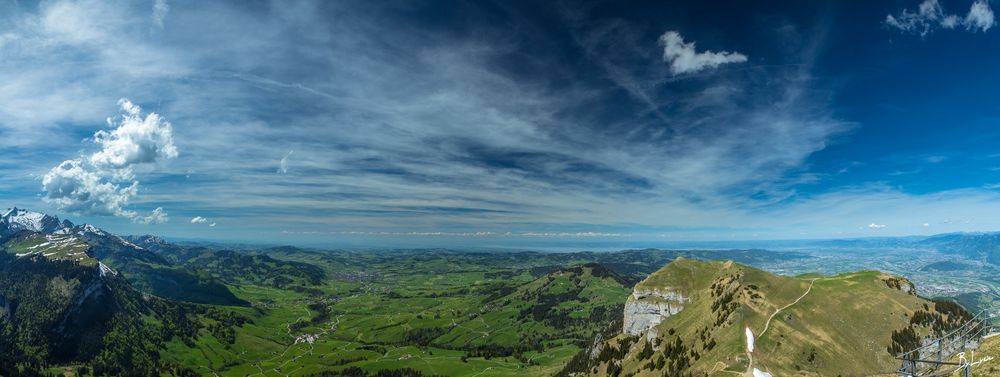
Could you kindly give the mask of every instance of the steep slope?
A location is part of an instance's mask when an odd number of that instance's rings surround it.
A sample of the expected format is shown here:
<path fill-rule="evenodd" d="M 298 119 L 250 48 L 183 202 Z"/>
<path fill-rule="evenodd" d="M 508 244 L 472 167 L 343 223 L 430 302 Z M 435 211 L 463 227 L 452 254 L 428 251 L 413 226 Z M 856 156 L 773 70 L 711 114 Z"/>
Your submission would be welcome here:
<path fill-rule="evenodd" d="M 955 327 L 969 315 L 954 303 L 936 303 L 916 296 L 914 287 L 905 279 L 873 271 L 867 271 L 828 277 L 783 277 L 731 262 L 702 262 L 679 258 L 636 285 L 625 306 L 623 332 L 594 350 L 590 363 L 577 369 L 598 375 L 678 376 L 695 375 L 750 374 L 754 370 L 782 376 L 794 375 L 811 376 L 860 375 L 892 370 L 898 367 L 893 353 L 916 347 L 921 337 Z"/>
<path fill-rule="evenodd" d="M 100 261 L 95 250 L 101 247 L 85 241 L 80 235 L 67 232 L 47 234 L 22 229 L 0 242 L 0 376 L 34 375 L 50 366 L 70 364 L 85 366 L 95 375 L 126 375 L 133 376 L 186 374 L 194 373 L 184 366 L 167 366 L 160 362 L 159 353 L 165 343 L 172 339 L 191 344 L 205 325 L 200 318 L 207 317 L 211 336 L 222 339 L 233 332 L 232 327 L 241 325 L 247 321 L 235 314 L 214 308 L 166 300 L 140 292 L 116 269 Z M 162 372 L 166 366 L 173 372 Z"/>
<path fill-rule="evenodd" d="M 146 249 L 136 245 L 120 237 L 88 224 L 67 228 L 62 228 L 54 233 L 59 234 L 71 234 L 91 245 L 96 258 L 124 270 L 128 270 L 131 264 L 154 264 L 165 265 L 170 263 L 165 259 Z"/>
<path fill-rule="evenodd" d="M 197 303 L 227 305 L 247 305 L 244 301 L 238 298 L 218 279 L 206 273 L 200 273 L 196 270 L 176 265 L 162 256 L 123 238 L 87 224 L 59 230 L 55 233 L 72 234 L 90 245 L 94 257 L 108 265 L 122 271 L 126 278 L 137 288 L 161 297 Z"/>
<path fill-rule="evenodd" d="M 8 374 L 17 365 L 39 365 L 96 360 L 95 365 L 110 372 L 119 371 L 149 370 L 154 366 L 155 352 L 148 342 L 150 338 L 139 334 L 145 331 L 141 318 L 151 309 L 149 303 L 114 270 L 81 251 L 87 249 L 84 243 L 70 236 L 57 236 L 59 241 L 45 241 L 48 237 L 35 233 L 20 237 L 7 244 L 15 248 L 0 254 L 0 302 L 4 303 L 0 317 L 0 353 L 11 358 L 0 362 L 0 375 Z M 17 253 L 22 247 L 37 251 Z"/>
<path fill-rule="evenodd" d="M 970 351 L 957 355 L 948 361 L 959 363 L 970 363 L 970 375 L 978 377 L 996 377 L 1000 376 L 1000 336 L 992 336 L 985 339 L 979 347 L 974 352 Z M 959 375 L 963 372 L 959 371 L 954 374 Z M 954 369 L 960 369 L 956 367 L 951 367 Z"/>
<path fill-rule="evenodd" d="M 218 279 L 207 273 L 199 273 L 193 269 L 175 265 L 162 256 L 108 232 L 88 224 L 76 225 L 67 220 L 61 221 L 56 217 L 13 207 L 0 215 L 0 243 L 5 243 L 12 250 L 20 250 L 14 253 L 49 253 L 46 249 L 61 249 L 74 253 L 80 259 L 84 248 L 91 264 L 99 261 L 123 273 L 124 277 L 139 289 L 162 297 L 192 302 L 226 305 L 247 305 L 244 301 L 239 299 Z M 74 243 L 73 248 L 63 247 L 64 242 Z"/>

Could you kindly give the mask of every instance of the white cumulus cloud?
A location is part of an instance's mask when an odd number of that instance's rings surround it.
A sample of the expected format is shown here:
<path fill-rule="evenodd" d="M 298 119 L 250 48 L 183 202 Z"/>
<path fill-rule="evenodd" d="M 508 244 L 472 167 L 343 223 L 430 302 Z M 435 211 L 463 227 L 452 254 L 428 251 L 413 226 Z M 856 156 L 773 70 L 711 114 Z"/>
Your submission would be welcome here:
<path fill-rule="evenodd" d="M 985 32 L 996 24 L 993 11 L 985 0 L 979 0 L 972 4 L 969 12 L 963 22 L 966 28 L 973 31 L 979 30 Z"/>
<path fill-rule="evenodd" d="M 955 14 L 947 14 L 938 0 L 924 0 L 918 7 L 917 11 L 903 10 L 895 15 L 887 15 L 885 22 L 888 25 L 906 33 L 917 34 L 925 36 L 938 28 L 953 29 L 960 24 L 970 31 L 986 31 L 995 25 L 994 14 L 986 0 L 978 0 L 973 3 L 967 15 L 963 18 Z"/>
<path fill-rule="evenodd" d="M 677 31 L 668 31 L 659 37 L 659 42 L 663 49 L 663 61 L 670 66 L 671 73 L 675 75 L 679 74 L 695 72 L 705 69 L 718 67 L 721 64 L 747 62 L 747 56 L 737 52 L 714 52 L 710 51 L 698 52 L 695 50 L 695 42 L 685 43 L 683 38 Z"/>
<path fill-rule="evenodd" d="M 200 216 L 196 216 L 189 221 L 193 224 L 208 224 L 206 225 L 210 227 L 214 227 L 218 224 L 215 222 L 211 222 L 211 220 L 207 218 Z"/>
<path fill-rule="evenodd" d="M 159 158 L 173 158 L 179 155 L 173 141 L 171 124 L 163 119 L 156 113 L 150 113 L 143 118 L 141 108 L 126 99 L 121 99 L 119 103 L 122 110 L 122 120 L 116 124 L 114 120 L 108 119 L 108 125 L 114 128 L 110 131 L 99 130 L 94 136 L 95 141 L 102 146 L 102 150 L 90 156 L 90 161 L 95 165 L 116 169 L 126 169 L 135 164 L 155 162 Z"/>
<path fill-rule="evenodd" d="M 884 224 L 880 224 L 872 223 L 867 226 L 867 227 L 871 229 L 881 229 L 886 227 L 886 225 Z"/>
<path fill-rule="evenodd" d="M 108 120 L 111 131 L 101 130 L 94 134 L 94 142 L 101 146 L 100 150 L 90 155 L 64 161 L 45 174 L 42 179 L 42 187 L 45 194 L 44 200 L 56 204 L 59 209 L 74 213 L 88 215 L 126 217 L 137 223 L 150 224 L 164 223 L 168 220 L 167 213 L 159 207 L 146 216 L 125 208 L 138 193 L 139 182 L 134 177 L 132 166 L 139 164 L 150 164 L 161 158 L 173 158 L 177 156 L 177 150 L 173 143 L 170 124 L 153 112 L 142 118 L 141 109 L 126 99 L 119 102 L 122 112 L 120 121 Z"/>
<path fill-rule="evenodd" d="M 168 214 L 164 211 L 162 207 L 158 207 L 152 211 L 150 215 L 146 216 L 139 216 L 133 217 L 133 221 L 143 224 L 161 224 L 167 222 L 169 219 Z"/>
<path fill-rule="evenodd" d="M 118 184 L 101 172 L 95 169 L 82 159 L 71 159 L 63 162 L 49 171 L 42 179 L 43 188 L 46 193 L 45 200 L 54 203 L 61 209 L 69 212 L 96 215 L 108 215 L 128 217 L 135 217 L 136 213 L 122 209 L 137 192 L 138 182 L 125 185 Z"/>

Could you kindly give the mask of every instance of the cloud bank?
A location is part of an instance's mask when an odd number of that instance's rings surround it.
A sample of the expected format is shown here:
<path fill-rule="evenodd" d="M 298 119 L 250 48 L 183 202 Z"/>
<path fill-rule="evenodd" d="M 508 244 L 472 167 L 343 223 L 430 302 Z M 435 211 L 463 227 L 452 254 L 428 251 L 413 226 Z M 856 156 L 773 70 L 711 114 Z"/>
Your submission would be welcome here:
<path fill-rule="evenodd" d="M 143 117 L 140 108 L 127 99 L 120 99 L 121 116 L 117 119 L 108 118 L 107 122 L 111 130 L 99 130 L 94 134 L 93 141 L 102 148 L 91 155 L 64 161 L 50 170 L 42 177 L 42 187 L 45 200 L 56 205 L 59 209 L 76 214 L 102 216 L 116 216 L 128 218 L 137 223 L 146 224 L 165 223 L 168 219 L 167 213 L 159 206 L 147 216 L 126 208 L 131 200 L 137 196 L 140 182 L 135 178 L 134 167 L 152 164 L 158 160 L 175 158 L 178 153 L 173 141 L 171 124 L 153 112 Z"/>

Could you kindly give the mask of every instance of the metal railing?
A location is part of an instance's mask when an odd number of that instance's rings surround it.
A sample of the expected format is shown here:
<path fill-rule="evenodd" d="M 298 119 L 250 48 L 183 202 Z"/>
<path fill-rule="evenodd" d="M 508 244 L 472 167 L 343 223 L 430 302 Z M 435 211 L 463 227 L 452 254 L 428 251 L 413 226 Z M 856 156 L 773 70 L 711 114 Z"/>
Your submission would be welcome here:
<path fill-rule="evenodd" d="M 964 368 L 964 375 L 968 377 L 971 369 L 971 363 L 966 361 L 949 361 L 957 355 L 968 350 L 977 348 L 984 337 L 992 331 L 992 327 L 988 322 L 987 312 L 984 310 L 979 312 L 963 325 L 940 337 L 930 340 L 925 340 L 923 346 L 904 353 L 896 357 L 902 363 L 898 372 L 900 376 L 913 377 L 928 377 L 949 375 Z"/>

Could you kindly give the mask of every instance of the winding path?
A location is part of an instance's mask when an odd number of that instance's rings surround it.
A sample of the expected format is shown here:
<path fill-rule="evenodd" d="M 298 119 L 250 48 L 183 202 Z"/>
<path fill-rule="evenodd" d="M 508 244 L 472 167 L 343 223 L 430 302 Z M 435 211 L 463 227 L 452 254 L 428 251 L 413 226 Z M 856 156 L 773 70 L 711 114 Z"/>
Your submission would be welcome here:
<path fill-rule="evenodd" d="M 765 325 L 764 329 L 760 334 L 756 335 L 756 339 L 760 339 L 766 333 L 773 318 L 782 311 L 796 304 L 807 295 L 809 294 L 816 280 L 820 280 L 818 278 L 810 279 L 810 284 L 806 291 L 799 297 L 791 303 L 783 307 L 776 310 L 768 319 Z"/>
<path fill-rule="evenodd" d="M 766 333 L 773 318 L 782 311 L 794 305 L 809 294 L 815 283 L 820 278 L 810 279 L 809 287 L 807 289 L 802 295 L 792 302 L 778 309 L 773 313 L 769 317 L 765 324 L 764 330 L 759 334 L 755 336 L 754 343 L 760 340 L 765 333 Z M 748 367 L 744 375 L 746 377 L 753 377 L 753 358 L 752 354 L 748 349 L 747 354 L 749 360 Z"/>

